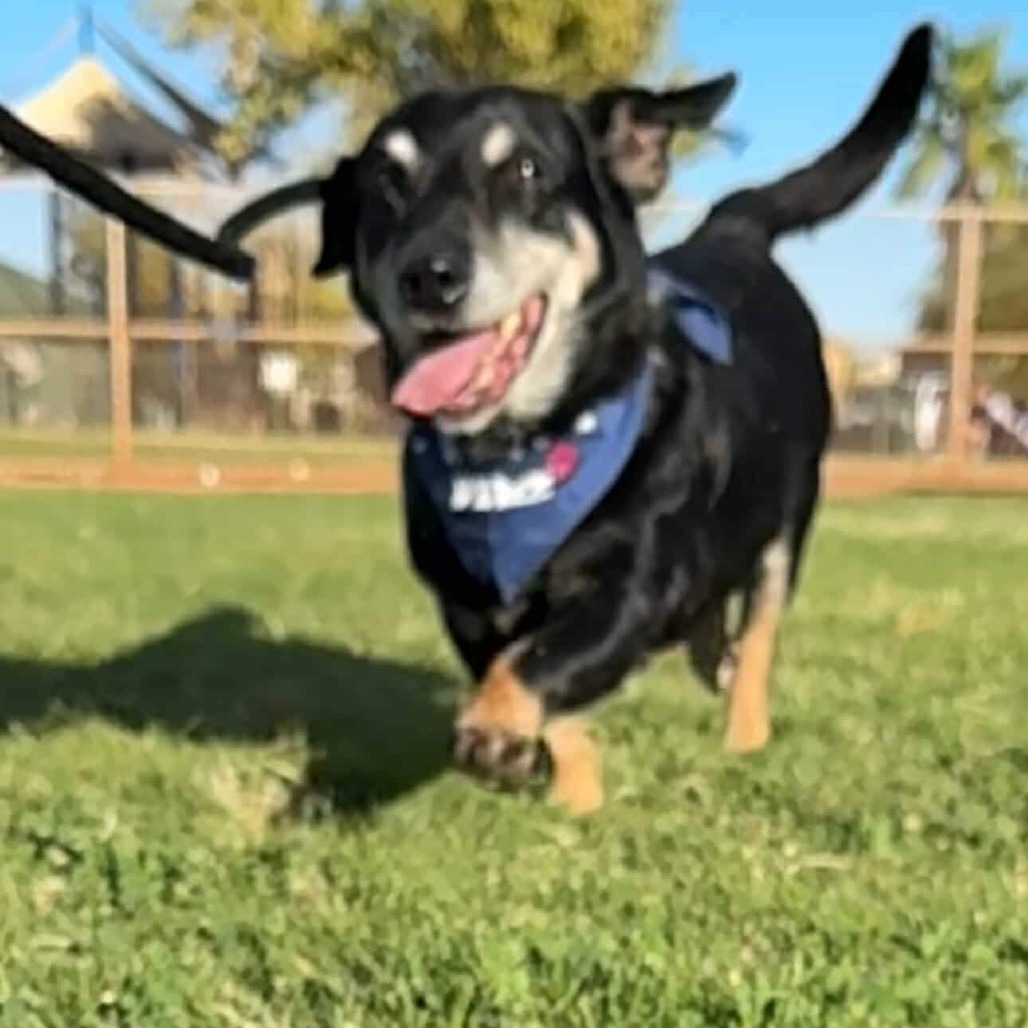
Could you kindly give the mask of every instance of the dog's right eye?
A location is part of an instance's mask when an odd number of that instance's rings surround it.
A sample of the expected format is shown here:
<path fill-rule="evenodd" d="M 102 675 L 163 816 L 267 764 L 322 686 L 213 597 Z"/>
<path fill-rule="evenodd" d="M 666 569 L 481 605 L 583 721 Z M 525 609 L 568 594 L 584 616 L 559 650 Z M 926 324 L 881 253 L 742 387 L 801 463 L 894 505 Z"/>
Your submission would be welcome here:
<path fill-rule="evenodd" d="M 407 201 L 408 180 L 405 172 L 398 166 L 390 162 L 380 166 L 375 173 L 375 185 L 381 195 L 397 213 L 401 213 L 405 208 Z"/>

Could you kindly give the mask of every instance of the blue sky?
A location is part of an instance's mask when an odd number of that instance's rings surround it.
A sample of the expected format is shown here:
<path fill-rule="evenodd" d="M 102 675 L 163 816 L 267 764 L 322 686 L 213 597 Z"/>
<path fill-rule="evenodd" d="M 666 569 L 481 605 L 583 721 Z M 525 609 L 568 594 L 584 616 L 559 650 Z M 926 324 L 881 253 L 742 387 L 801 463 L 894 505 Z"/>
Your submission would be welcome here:
<path fill-rule="evenodd" d="M 832 141 L 852 121 L 870 95 L 907 28 L 926 17 L 962 31 L 988 24 L 1005 24 L 1013 31 L 1007 57 L 1012 65 L 1028 65 L 1028 13 L 1012 14 L 1010 0 L 946 0 L 930 7 L 908 0 L 723 0 L 685 0 L 676 12 L 667 44 L 668 60 L 688 63 L 701 75 L 735 67 L 742 80 L 724 121 L 747 132 L 752 142 L 741 157 L 715 152 L 676 175 L 676 196 L 705 201 L 736 185 L 772 177 Z M 859 346 L 877 348 L 900 339 L 911 323 L 917 291 L 933 262 L 933 236 L 926 224 L 913 220 L 878 220 L 865 214 L 888 204 L 900 161 L 895 163 L 881 185 L 855 211 L 807 238 L 787 240 L 777 253 L 806 290 L 828 332 L 840 334 Z M 48 45 L 77 10 L 78 4 L 48 0 L 34 3 L 9 3 L 0 19 L 0 95 L 6 103 L 23 98 L 58 74 L 77 51 L 73 36 L 48 52 Z M 96 0 L 92 8 L 200 99 L 214 106 L 218 100 L 211 64 L 203 56 L 165 53 L 140 22 L 134 0 Z M 0 258 L 31 268 L 41 268 L 42 205 L 19 193 L 0 193 Z M 321 118 L 307 125 L 287 147 L 294 154 L 330 148 L 329 123 Z M 661 227 L 662 236 L 690 223 L 688 214 L 675 214 Z M 1027 109 L 1021 119 L 1028 138 Z"/>

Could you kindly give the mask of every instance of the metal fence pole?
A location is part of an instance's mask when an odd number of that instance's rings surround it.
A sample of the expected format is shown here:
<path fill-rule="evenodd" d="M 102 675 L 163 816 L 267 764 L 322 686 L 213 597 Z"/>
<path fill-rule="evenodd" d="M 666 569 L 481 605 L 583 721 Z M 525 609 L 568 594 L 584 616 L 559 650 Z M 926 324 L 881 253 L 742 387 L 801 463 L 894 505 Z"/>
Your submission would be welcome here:
<path fill-rule="evenodd" d="M 946 453 L 955 464 L 967 464 L 969 450 L 970 418 L 973 402 L 974 351 L 979 309 L 983 226 L 982 212 L 972 207 L 965 207 L 961 212 L 958 235 L 955 289 L 953 312 L 949 415 L 949 430 Z"/>
<path fill-rule="evenodd" d="M 107 292 L 107 315 L 109 336 L 112 450 L 112 462 L 116 468 L 125 468 L 132 463 L 133 439 L 131 385 L 132 359 L 129 327 L 126 230 L 124 224 L 112 218 L 107 218 L 106 223 Z"/>

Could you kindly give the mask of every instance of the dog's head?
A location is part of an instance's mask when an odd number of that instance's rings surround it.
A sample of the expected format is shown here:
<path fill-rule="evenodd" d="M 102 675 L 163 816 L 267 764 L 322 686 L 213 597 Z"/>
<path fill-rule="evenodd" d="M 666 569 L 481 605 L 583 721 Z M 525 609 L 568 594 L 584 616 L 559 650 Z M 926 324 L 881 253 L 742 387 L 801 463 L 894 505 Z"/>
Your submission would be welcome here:
<path fill-rule="evenodd" d="M 144 203 L 0 107 L 0 138 L 4 147 L 86 200 L 158 242 L 236 278 L 250 278 L 254 260 L 236 245 L 243 234 L 285 208 L 316 201 L 322 207 L 322 240 L 315 275 L 349 271 L 357 303 L 381 330 L 393 403 L 454 433 L 479 434 L 498 421 L 531 427 L 573 402 L 586 402 L 637 364 L 647 315 L 643 249 L 634 207 L 655 197 L 666 183 L 674 131 L 707 128 L 735 88 L 735 76 L 731 74 L 665 93 L 627 86 L 603 91 L 579 105 L 553 95 L 510 87 L 430 92 L 404 103 L 381 121 L 358 156 L 342 158 L 329 178 L 294 183 L 259 198 L 229 218 L 214 241 Z"/>
<path fill-rule="evenodd" d="M 732 93 L 736 79 L 730 74 L 662 94 L 638 88 L 609 89 L 577 105 L 550 94 L 508 87 L 425 93 L 401 105 L 379 123 L 358 155 L 340 159 L 332 175 L 319 184 L 323 238 L 315 275 L 349 272 L 354 299 L 381 331 L 393 404 L 452 433 L 477 434 L 496 423 L 535 424 L 546 419 L 570 395 L 594 391 L 621 368 L 627 375 L 638 355 L 638 329 L 646 315 L 643 248 L 636 224 L 635 205 L 653 199 L 666 184 L 674 132 L 707 128 Z M 280 190 L 282 201 L 263 199 L 250 209 L 263 217 L 302 198 L 309 185 Z M 257 220 L 245 209 L 227 222 L 220 239 L 233 242 Z"/>

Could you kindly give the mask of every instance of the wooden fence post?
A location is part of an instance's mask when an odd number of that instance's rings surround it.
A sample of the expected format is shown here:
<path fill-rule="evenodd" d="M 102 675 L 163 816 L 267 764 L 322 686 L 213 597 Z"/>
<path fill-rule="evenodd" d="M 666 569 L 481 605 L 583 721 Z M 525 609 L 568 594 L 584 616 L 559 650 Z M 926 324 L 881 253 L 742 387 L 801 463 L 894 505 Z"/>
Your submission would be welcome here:
<path fill-rule="evenodd" d="M 106 218 L 107 312 L 109 335 L 112 453 L 112 462 L 116 469 L 124 469 L 131 463 L 133 444 L 131 376 L 132 372 L 131 341 L 129 331 L 127 245 L 125 224 L 112 218 Z"/>
<path fill-rule="evenodd" d="M 960 210 L 957 252 L 950 372 L 949 429 L 946 453 L 954 463 L 963 464 L 967 462 L 969 448 L 970 418 L 973 402 L 974 353 L 979 309 L 983 226 L 982 211 L 970 206 L 964 206 Z"/>

